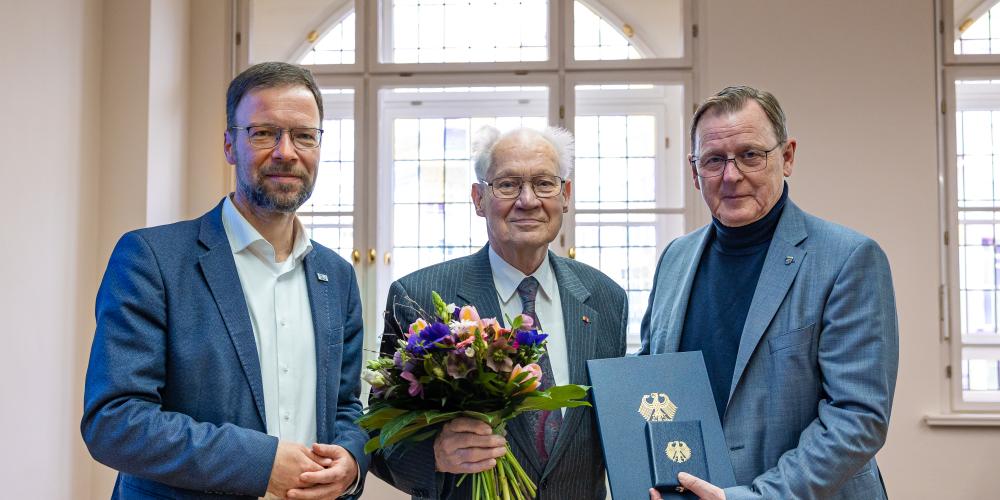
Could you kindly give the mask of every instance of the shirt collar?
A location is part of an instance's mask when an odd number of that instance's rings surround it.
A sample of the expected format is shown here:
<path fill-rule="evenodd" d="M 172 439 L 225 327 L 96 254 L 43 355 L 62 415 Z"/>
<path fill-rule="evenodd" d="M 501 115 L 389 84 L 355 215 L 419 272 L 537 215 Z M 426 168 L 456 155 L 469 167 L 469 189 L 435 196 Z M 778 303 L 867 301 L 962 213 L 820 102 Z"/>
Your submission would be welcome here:
<path fill-rule="evenodd" d="M 251 247 L 251 251 L 256 254 L 262 251 L 268 253 L 272 264 L 274 259 L 274 252 L 273 247 L 250 223 L 237 209 L 228 195 L 223 202 L 222 217 L 223 225 L 233 253 L 237 254 Z M 295 227 L 294 231 L 295 239 L 290 257 L 291 260 L 297 260 L 301 258 L 312 250 L 311 241 L 306 237 L 305 232 L 300 220 L 296 217 L 294 221 Z"/>
<path fill-rule="evenodd" d="M 489 247 L 488 253 L 495 285 L 500 299 L 503 303 L 509 302 L 521 282 L 527 275 L 505 261 L 493 248 Z M 550 300 L 557 284 L 547 251 L 542 263 L 531 276 L 535 277 L 540 284 L 539 289 Z"/>

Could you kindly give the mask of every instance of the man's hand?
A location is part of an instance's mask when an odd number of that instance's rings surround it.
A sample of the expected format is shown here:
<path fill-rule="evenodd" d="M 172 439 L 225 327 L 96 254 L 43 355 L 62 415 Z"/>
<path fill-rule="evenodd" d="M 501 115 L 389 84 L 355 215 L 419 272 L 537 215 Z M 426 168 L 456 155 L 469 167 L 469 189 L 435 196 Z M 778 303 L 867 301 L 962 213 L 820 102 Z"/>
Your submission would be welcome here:
<path fill-rule="evenodd" d="M 291 489 L 307 487 L 311 485 L 301 480 L 300 475 L 305 472 L 313 472 L 322 471 L 325 466 L 332 464 L 332 460 L 318 456 L 301 444 L 284 441 L 279 441 L 267 488 L 267 492 L 284 499 Z"/>
<path fill-rule="evenodd" d="M 302 482 L 306 483 L 307 487 L 298 487 L 287 492 L 287 498 L 296 500 L 303 499 L 311 500 L 318 499 L 335 499 L 343 495 L 354 483 L 358 476 L 358 466 L 353 456 L 345 449 L 338 445 L 315 443 L 311 451 L 320 458 L 329 461 L 329 465 L 319 471 L 304 472 L 298 477 Z"/>
<path fill-rule="evenodd" d="M 725 500 L 725 494 L 722 489 L 695 476 L 681 471 L 678 475 L 678 479 L 682 487 L 698 496 L 702 500 Z M 649 488 L 650 500 L 662 500 L 662 497 L 655 488 Z"/>
<path fill-rule="evenodd" d="M 506 454 L 506 440 L 501 436 L 493 434 L 492 429 L 484 422 L 471 418 L 459 417 L 445 424 L 441 432 L 435 440 L 434 445 L 435 466 L 438 471 L 458 474 L 463 473 L 475 473 L 491 469 L 497 464 L 496 459 Z"/>

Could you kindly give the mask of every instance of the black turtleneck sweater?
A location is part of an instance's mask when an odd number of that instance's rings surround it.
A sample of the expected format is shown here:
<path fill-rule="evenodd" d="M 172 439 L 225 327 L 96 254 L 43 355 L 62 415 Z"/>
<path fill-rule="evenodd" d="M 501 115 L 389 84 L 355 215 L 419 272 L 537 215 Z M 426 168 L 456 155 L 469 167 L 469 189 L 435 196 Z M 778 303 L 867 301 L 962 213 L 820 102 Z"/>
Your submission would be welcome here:
<path fill-rule="evenodd" d="M 702 350 L 720 419 L 724 417 L 743 328 L 769 246 L 787 198 L 788 188 L 786 182 L 779 202 L 761 219 L 743 227 L 727 227 L 714 217 L 708 243 L 702 255 L 694 279 L 685 317 L 679 351 L 684 352 Z"/>

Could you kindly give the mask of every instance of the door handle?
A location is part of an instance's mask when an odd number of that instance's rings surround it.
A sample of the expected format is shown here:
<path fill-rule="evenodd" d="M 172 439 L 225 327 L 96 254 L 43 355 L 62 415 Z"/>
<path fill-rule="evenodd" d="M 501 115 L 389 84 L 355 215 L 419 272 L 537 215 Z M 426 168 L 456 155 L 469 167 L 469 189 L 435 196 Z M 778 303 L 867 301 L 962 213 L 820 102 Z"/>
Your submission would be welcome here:
<path fill-rule="evenodd" d="M 359 250 L 355 248 L 351 254 L 351 256 L 352 260 L 355 265 L 359 264 L 360 262 L 361 255 Z"/>

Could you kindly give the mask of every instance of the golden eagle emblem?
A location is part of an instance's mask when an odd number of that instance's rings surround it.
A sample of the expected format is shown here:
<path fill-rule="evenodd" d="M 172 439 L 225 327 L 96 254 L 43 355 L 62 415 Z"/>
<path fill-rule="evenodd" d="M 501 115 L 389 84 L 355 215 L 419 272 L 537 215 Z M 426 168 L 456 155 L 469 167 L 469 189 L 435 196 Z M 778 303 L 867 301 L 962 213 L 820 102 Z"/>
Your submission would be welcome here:
<path fill-rule="evenodd" d="M 677 463 L 683 463 L 690 459 L 692 451 L 684 441 L 672 441 L 667 444 L 665 451 L 667 457 L 671 460 Z"/>
<path fill-rule="evenodd" d="M 678 408 L 669 398 L 665 393 L 653 393 L 642 396 L 638 411 L 645 420 L 654 422 L 671 421 L 673 420 Z"/>

